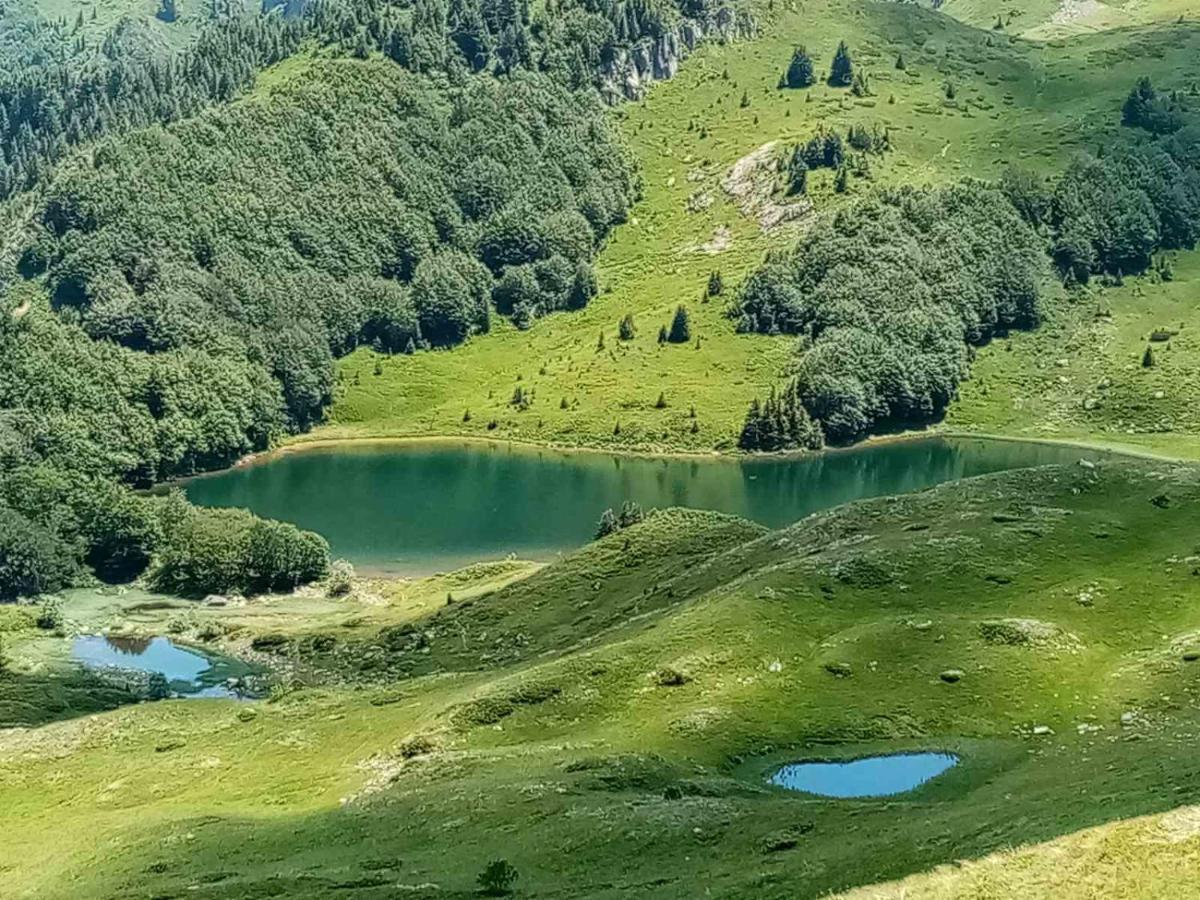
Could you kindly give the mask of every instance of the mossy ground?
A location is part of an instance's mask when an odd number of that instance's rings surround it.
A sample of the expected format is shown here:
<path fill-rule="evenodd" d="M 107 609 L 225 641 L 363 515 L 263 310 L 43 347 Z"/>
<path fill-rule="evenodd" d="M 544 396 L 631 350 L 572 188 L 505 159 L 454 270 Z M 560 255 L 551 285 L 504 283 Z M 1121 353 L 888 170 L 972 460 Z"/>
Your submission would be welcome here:
<path fill-rule="evenodd" d="M 0 735 L 0 874 L 8 896 L 320 897 L 344 890 L 357 897 L 467 896 L 486 861 L 505 857 L 521 871 L 520 892 L 526 896 L 803 897 L 905 876 L 948 862 L 1197 802 L 1200 664 L 1188 661 L 1200 624 L 1195 605 L 1200 476 L 1192 467 L 1149 461 L 1115 461 L 975 478 L 915 495 L 851 504 L 771 534 L 712 513 L 661 514 L 535 573 L 450 606 L 399 597 L 380 618 L 414 624 L 419 641 L 386 644 L 376 625 L 343 630 L 335 659 L 347 674 L 260 704 L 199 700 L 144 704 Z M 781 761 L 911 748 L 952 749 L 964 758 L 959 768 L 915 793 L 887 801 L 826 801 L 765 787 L 764 776 Z M 135 595 L 122 619 L 154 628 L 154 610 Z M 296 627 L 280 664 L 305 663 L 304 630 Z M 254 602 L 234 614 L 254 632 Z M 965 672 L 955 685 L 938 678 L 949 667 Z"/>

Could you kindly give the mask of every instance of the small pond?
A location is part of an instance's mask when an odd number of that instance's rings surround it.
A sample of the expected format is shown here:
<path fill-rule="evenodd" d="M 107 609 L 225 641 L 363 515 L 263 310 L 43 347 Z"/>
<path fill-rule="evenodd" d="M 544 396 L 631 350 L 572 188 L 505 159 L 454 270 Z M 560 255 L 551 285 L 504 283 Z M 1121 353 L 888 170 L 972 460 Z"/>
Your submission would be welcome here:
<path fill-rule="evenodd" d="M 834 798 L 884 797 L 913 790 L 958 764 L 959 758 L 953 754 L 942 752 L 915 752 L 868 757 L 846 761 L 810 761 L 786 765 L 777 770 L 768 780 L 770 784 L 796 791 Z"/>
<path fill-rule="evenodd" d="M 235 659 L 208 654 L 178 645 L 166 637 L 108 636 L 81 636 L 73 639 L 70 657 L 90 670 L 113 672 L 160 673 L 165 676 L 173 692 L 186 697 L 246 697 L 252 694 L 244 684 L 244 679 L 255 672 L 251 667 Z"/>

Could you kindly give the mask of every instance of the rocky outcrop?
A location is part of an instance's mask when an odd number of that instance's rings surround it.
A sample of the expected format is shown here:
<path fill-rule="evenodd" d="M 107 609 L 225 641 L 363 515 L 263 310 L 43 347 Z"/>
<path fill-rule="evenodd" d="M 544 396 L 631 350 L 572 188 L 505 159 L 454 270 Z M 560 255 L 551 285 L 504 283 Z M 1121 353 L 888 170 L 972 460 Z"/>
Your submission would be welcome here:
<path fill-rule="evenodd" d="M 642 98 L 651 83 L 671 78 L 677 73 L 680 62 L 701 43 L 708 40 L 726 41 L 753 36 L 755 30 L 753 22 L 746 14 L 722 7 L 706 20 L 684 19 L 657 38 L 645 38 L 626 48 L 617 49 L 611 61 L 602 65 L 599 75 L 599 90 L 605 101 L 611 104 Z"/>

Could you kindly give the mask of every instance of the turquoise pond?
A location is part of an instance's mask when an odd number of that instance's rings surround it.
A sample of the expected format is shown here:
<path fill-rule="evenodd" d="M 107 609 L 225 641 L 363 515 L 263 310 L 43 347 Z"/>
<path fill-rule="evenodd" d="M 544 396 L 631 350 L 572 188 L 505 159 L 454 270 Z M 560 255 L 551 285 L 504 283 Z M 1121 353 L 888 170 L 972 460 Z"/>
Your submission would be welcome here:
<path fill-rule="evenodd" d="M 875 756 L 845 761 L 807 761 L 782 766 L 768 780 L 770 784 L 799 792 L 834 798 L 859 798 L 882 797 L 908 792 L 935 778 L 958 764 L 959 758 L 953 754 L 941 752 L 919 752 Z"/>

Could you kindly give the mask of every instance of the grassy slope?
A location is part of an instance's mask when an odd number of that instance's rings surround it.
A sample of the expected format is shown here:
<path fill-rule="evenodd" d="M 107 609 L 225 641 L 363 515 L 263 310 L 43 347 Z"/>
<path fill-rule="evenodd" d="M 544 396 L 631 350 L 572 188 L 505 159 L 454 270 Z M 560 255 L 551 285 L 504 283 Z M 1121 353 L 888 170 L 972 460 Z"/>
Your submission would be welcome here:
<path fill-rule="evenodd" d="M 1200 71 L 1200 27 L 1189 24 L 1087 36 L 1043 46 L 967 27 L 946 16 L 908 5 L 834 1 L 779 14 L 758 41 L 702 48 L 673 80 L 653 87 L 648 100 L 615 113 L 645 176 L 645 197 L 599 257 L 602 295 L 584 312 L 554 315 L 523 333 L 505 325 L 450 352 L 386 358 L 377 377 L 375 353 L 364 349 L 342 362 L 339 394 L 329 424 L 304 439 L 443 434 L 489 434 L 523 440 L 621 448 L 699 450 L 731 447 L 749 400 L 785 375 L 790 339 L 735 334 L 720 302 L 698 302 L 709 270 L 720 267 L 732 289 L 768 248 L 786 243 L 786 233 L 763 234 L 726 196 L 719 182 L 736 161 L 769 141 L 806 138 L 819 127 L 880 122 L 893 128 L 897 150 L 875 168 L 879 183 L 926 183 L 970 176 L 993 177 L 1006 161 L 1054 172 L 1075 152 L 1117 135 L 1118 108 L 1135 74 L 1147 72 L 1164 86 L 1187 86 Z M 857 61 L 871 72 L 876 97 L 855 101 L 847 93 L 818 86 L 807 92 L 777 91 L 774 84 L 798 39 L 823 63 L 841 37 L 851 43 Z M 679 302 L 689 305 L 700 345 L 657 347 L 655 334 Z M 508 405 L 518 378 L 535 393 L 532 408 L 522 413 Z M 631 311 L 640 333 L 628 346 L 616 340 L 617 321 Z M 826 172 L 813 179 L 819 208 L 835 202 Z M 698 251 L 723 227 L 732 243 L 719 254 Z M 711 207 L 690 213 L 686 205 L 692 193 L 711 196 Z M 943 102 L 946 81 L 958 87 L 956 109 Z M 908 72 L 894 70 L 896 54 L 905 56 Z M 696 408 L 698 431 L 691 432 L 690 407 Z M 661 391 L 669 407 L 653 408 Z M 597 351 L 599 333 L 605 332 L 605 350 Z M 744 90 L 751 105 L 739 106 Z"/>
<path fill-rule="evenodd" d="M 1200 455 L 1200 385 L 1197 362 L 1200 351 L 1200 311 L 1195 300 L 1200 281 L 1200 251 L 1178 256 L 1176 280 L 1166 283 L 1130 279 L 1121 288 L 1095 288 L 1057 306 L 1049 320 L 1037 332 L 1017 334 L 982 350 L 974 366 L 972 380 L 962 386 L 959 402 L 952 408 L 945 424 L 952 429 L 1032 437 L 1101 442 L 1129 449 L 1195 458 Z M 1158 329 L 1178 332 L 1170 341 L 1149 345 L 1149 334 Z M 1153 346 L 1155 366 L 1144 369 L 1142 359 L 1146 346 Z"/>
<path fill-rule="evenodd" d="M 969 897 L 1125 897 L 1131 900 L 1150 896 L 1163 900 L 1190 898 L 1195 894 L 1194 886 L 1200 875 L 1200 807 L 1188 806 L 1159 815 L 1138 818 L 1082 831 L 1044 844 L 996 854 L 979 861 L 943 868 L 890 884 L 867 887 L 841 895 L 843 900 L 906 900 L 917 897 L 934 900 Z"/>
<path fill-rule="evenodd" d="M 0 880 L 6 896 L 318 897 L 342 888 L 354 897 L 394 897 L 400 886 L 427 885 L 416 896 L 466 896 L 485 861 L 503 855 L 518 867 L 526 896 L 801 897 L 904 876 L 933 866 L 1197 801 L 1200 773 L 1194 754 L 1200 669 L 1182 659 L 1200 628 L 1194 603 L 1200 473 L 1162 463 L 1125 462 L 989 476 L 915 495 L 851 504 L 725 552 L 712 583 L 581 647 L 495 658 L 489 671 L 458 672 L 457 651 L 435 633 L 427 648 L 394 651 L 422 656 L 425 675 L 381 687 L 309 689 L 254 708 L 220 700 L 151 704 L 0 737 Z M 938 747 L 962 753 L 962 766 L 918 793 L 893 802 L 821 801 L 763 788 L 761 778 L 774 764 L 813 753 L 836 755 L 907 747 Z M 572 590 L 622 540 L 659 546 L 652 562 L 632 566 L 613 602 L 657 586 L 664 566 L 687 565 L 670 547 L 687 547 L 715 518 L 667 515 L 538 573 L 566 590 L 528 591 L 528 612 L 507 588 L 473 602 L 471 641 L 498 634 L 485 613 L 523 614 L 529 630 L 573 615 L 582 600 Z M 1023 645 L 990 642 L 979 625 L 994 618 L 1037 619 L 1045 635 Z M 668 666 L 691 679 L 679 687 L 660 687 L 653 674 Z M 401 748 L 418 733 L 432 752 L 406 759 Z M 950 666 L 966 672 L 959 684 L 942 684 L 937 674 Z M 851 667 L 848 679 L 827 672 L 833 662 Z M 1117 723 L 1124 711 L 1137 711 L 1131 728 Z M 1050 725 L 1054 735 L 1033 737 L 1034 725 Z M 1112 897 L 1130 888 L 1114 880 Z"/>

